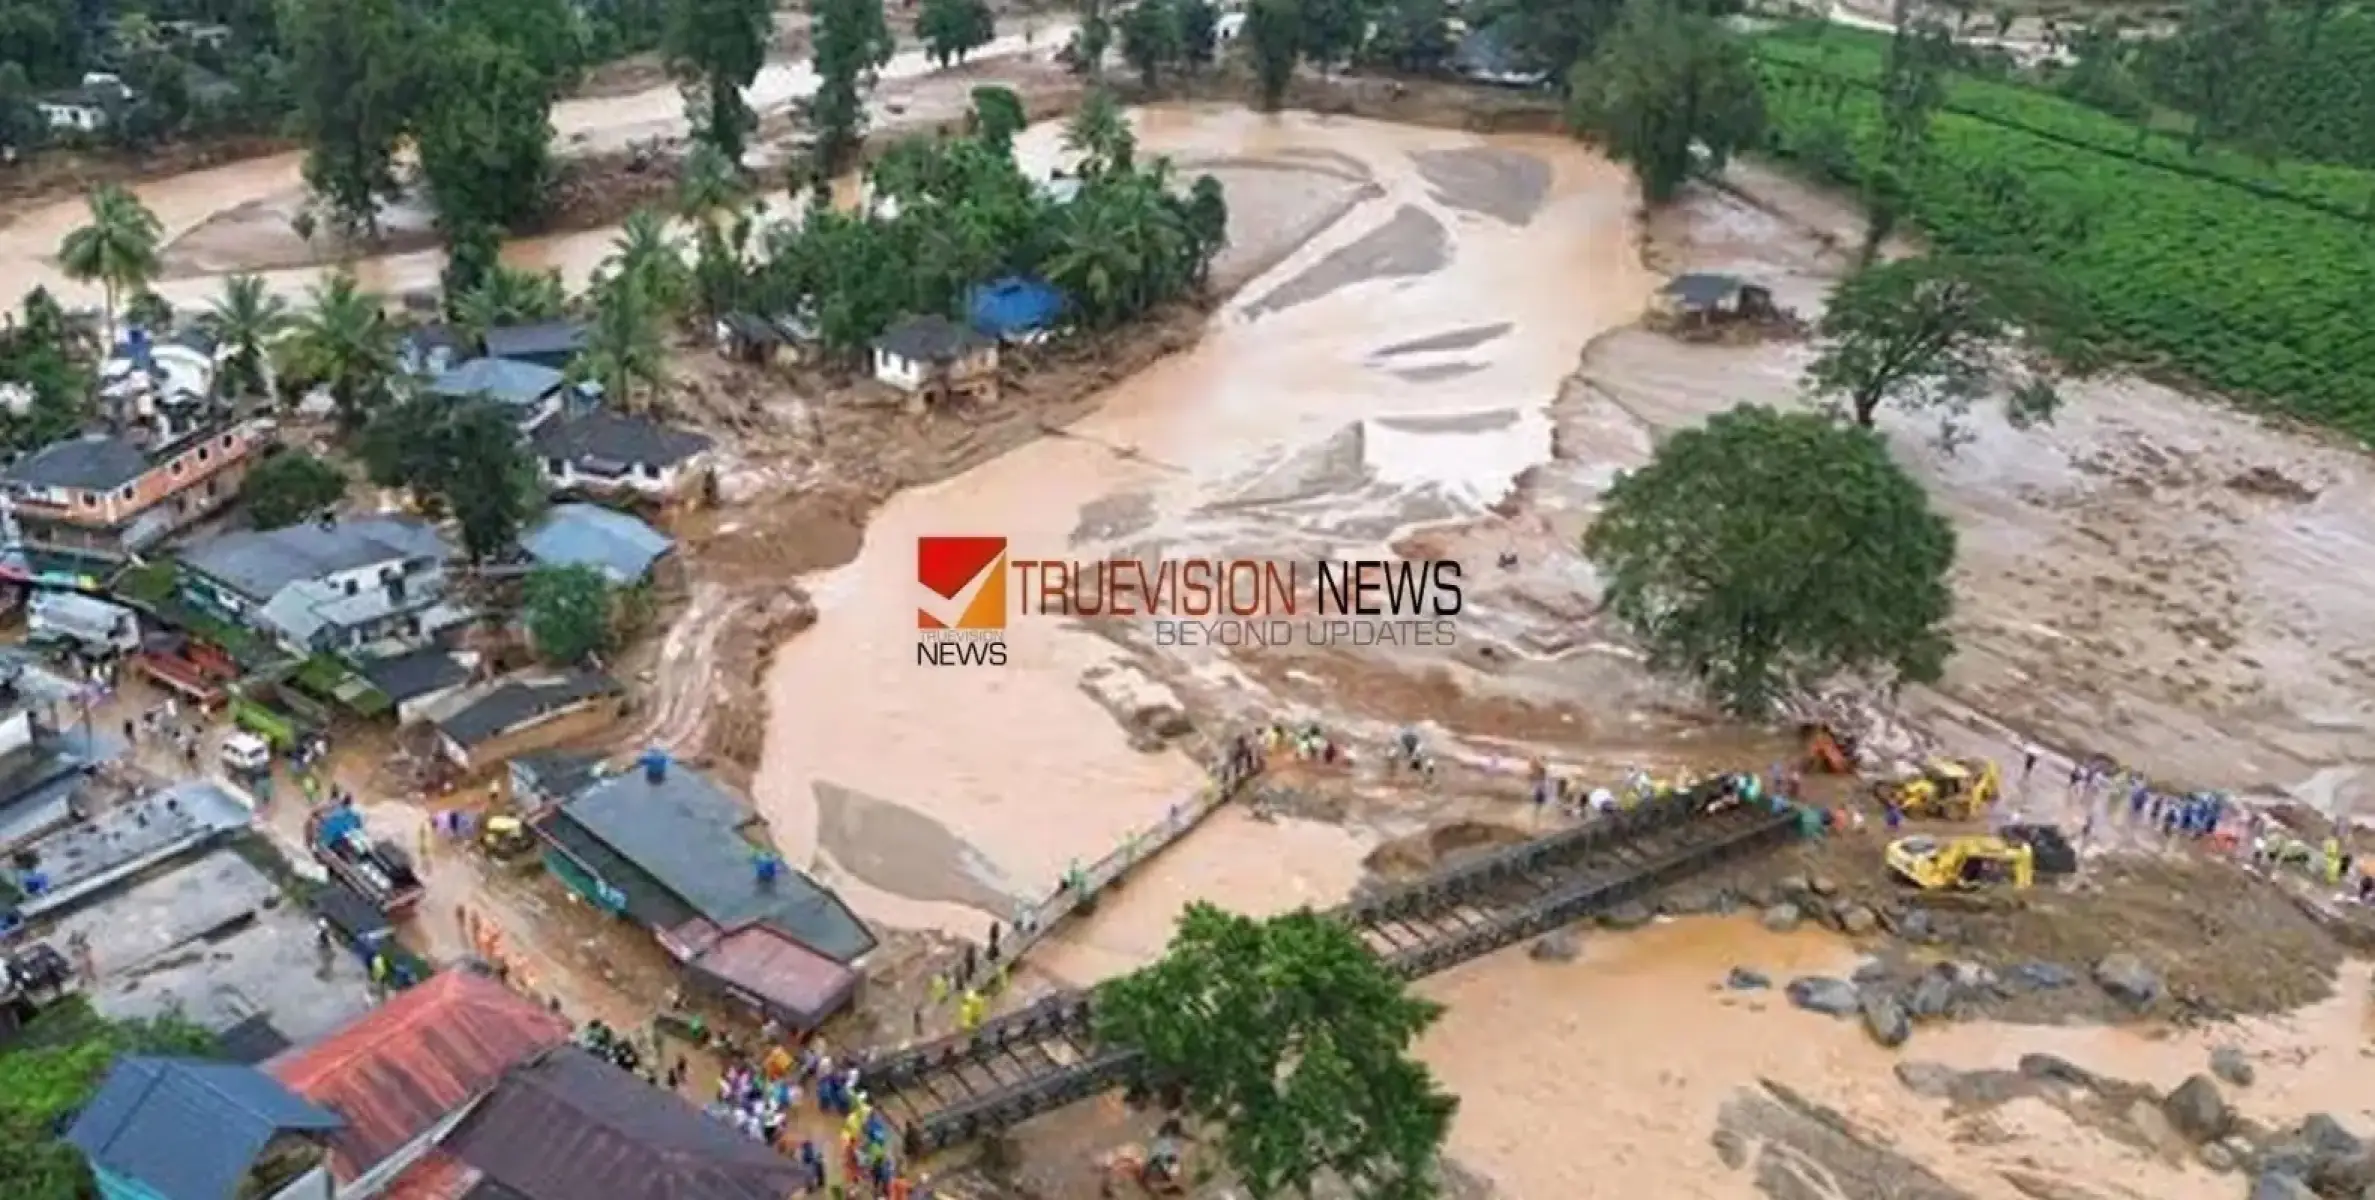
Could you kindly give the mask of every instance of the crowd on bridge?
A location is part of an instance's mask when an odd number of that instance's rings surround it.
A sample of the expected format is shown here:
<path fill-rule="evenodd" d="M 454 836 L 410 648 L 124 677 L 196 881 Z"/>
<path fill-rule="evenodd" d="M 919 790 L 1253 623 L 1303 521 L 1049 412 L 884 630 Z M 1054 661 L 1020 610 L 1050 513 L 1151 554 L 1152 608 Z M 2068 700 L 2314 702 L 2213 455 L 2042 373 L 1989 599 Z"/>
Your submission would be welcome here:
<path fill-rule="evenodd" d="M 761 1032 L 764 1051 L 755 1056 L 729 1055 L 724 1064 L 708 1114 L 797 1161 L 803 1169 L 803 1195 L 894 1200 L 928 1200 L 934 1193 L 929 1175 L 911 1170 L 900 1144 L 899 1131 L 866 1093 L 862 1063 L 835 1059 L 822 1035 L 788 1044 L 772 1024 Z"/>

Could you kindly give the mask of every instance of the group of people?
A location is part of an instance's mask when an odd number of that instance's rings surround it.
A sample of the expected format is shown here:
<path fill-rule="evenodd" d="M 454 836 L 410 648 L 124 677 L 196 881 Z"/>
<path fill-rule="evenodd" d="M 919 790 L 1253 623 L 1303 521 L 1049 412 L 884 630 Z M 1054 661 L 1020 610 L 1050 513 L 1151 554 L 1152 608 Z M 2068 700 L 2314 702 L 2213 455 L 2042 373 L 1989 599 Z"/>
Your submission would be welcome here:
<path fill-rule="evenodd" d="M 804 1171 L 803 1193 L 874 1197 L 878 1200 L 930 1200 L 929 1175 L 912 1176 L 901 1169 L 898 1132 L 889 1119 L 873 1105 L 863 1086 L 863 1068 L 853 1063 L 836 1063 L 822 1038 L 812 1038 L 796 1052 L 780 1043 L 778 1030 L 769 1029 L 767 1041 L 774 1043 L 761 1058 L 730 1062 L 719 1080 L 717 1099 L 707 1111 L 798 1162 Z M 838 1152 L 830 1159 L 814 1137 L 804 1135 L 796 1125 L 804 1094 L 813 1094 L 819 1115 L 839 1119 Z"/>

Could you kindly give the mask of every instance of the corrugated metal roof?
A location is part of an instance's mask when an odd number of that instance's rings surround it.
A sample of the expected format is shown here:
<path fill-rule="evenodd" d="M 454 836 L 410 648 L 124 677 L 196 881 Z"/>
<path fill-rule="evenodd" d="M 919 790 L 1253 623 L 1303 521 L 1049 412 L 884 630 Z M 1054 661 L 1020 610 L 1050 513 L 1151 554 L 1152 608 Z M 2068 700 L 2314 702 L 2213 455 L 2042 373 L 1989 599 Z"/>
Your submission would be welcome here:
<path fill-rule="evenodd" d="M 332 1172 L 347 1183 L 469 1100 L 488 1091 L 513 1067 L 570 1039 L 568 1022 L 486 977 L 456 969 L 402 993 L 381 1008 L 326 1039 L 271 1063 L 267 1069 L 291 1088 L 345 1118 L 347 1127 L 332 1137 Z"/>
<path fill-rule="evenodd" d="M 137 1056 L 119 1059 L 65 1136 L 95 1165 L 177 1200 L 230 1200 L 257 1156 L 276 1135 L 286 1130 L 330 1131 L 341 1125 L 338 1116 L 296 1095 L 253 1067 L 203 1060 Z"/>
<path fill-rule="evenodd" d="M 431 1148 L 394 1178 L 377 1195 L 377 1200 L 461 1200 L 470 1194 L 483 1178 L 482 1173 L 440 1148 Z"/>
<path fill-rule="evenodd" d="M 192 546 L 179 556 L 183 564 L 228 586 L 260 605 L 269 601 L 289 584 L 382 563 L 405 561 L 444 562 L 453 552 L 431 524 L 408 517 L 374 516 L 325 524 L 305 523 L 268 531 L 243 531 L 226 534 Z"/>
<path fill-rule="evenodd" d="M 560 390 L 566 381 L 562 372 L 535 363 L 502 358 L 479 358 L 459 365 L 438 376 L 428 389 L 438 395 L 458 399 L 483 396 L 505 407 L 531 407 Z"/>
<path fill-rule="evenodd" d="M 636 769 L 593 785 L 562 807 L 562 814 L 723 930 L 769 920 L 802 943 L 845 963 L 872 949 L 876 941 L 861 920 L 831 891 L 797 870 L 786 869 L 769 882 L 758 879 L 756 848 L 738 831 L 752 820 L 739 801 L 696 771 L 672 764 L 656 782 L 645 769 Z"/>
<path fill-rule="evenodd" d="M 520 539 L 521 550 L 542 565 L 587 565 L 600 570 L 611 583 L 624 586 L 641 580 L 658 560 L 675 548 L 673 540 L 633 516 L 591 504 L 567 503 L 554 506 L 538 525 Z"/>
<path fill-rule="evenodd" d="M 444 1148 L 505 1187 L 539 1200 L 600 1197 L 604 1200 L 779 1200 L 795 1194 L 804 1180 L 799 1164 L 676 1098 L 571 1045 L 514 1073 L 444 1140 Z"/>
<path fill-rule="evenodd" d="M 762 923 L 727 932 L 693 959 L 693 968 L 785 1010 L 804 1029 L 813 1029 L 848 1004 L 860 983 L 857 972 Z"/>

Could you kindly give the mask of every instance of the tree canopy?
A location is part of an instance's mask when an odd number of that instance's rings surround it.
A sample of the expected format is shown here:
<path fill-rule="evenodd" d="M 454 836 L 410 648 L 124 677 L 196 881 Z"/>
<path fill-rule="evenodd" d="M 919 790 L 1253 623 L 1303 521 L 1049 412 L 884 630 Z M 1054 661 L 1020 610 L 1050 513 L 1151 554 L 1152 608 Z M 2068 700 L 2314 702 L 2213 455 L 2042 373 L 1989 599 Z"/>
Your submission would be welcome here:
<path fill-rule="evenodd" d="M 1806 384 L 1811 392 L 1841 405 L 1858 425 L 1870 427 L 1882 403 L 1936 412 L 1943 439 L 1951 444 L 1961 433 L 1959 421 L 1974 401 L 1996 389 L 2006 394 L 2006 414 L 2017 426 L 2050 419 L 2059 403 L 2058 374 L 2086 372 L 2093 365 L 2083 337 L 2068 333 L 2083 324 L 2050 276 L 2019 260 L 1931 256 L 1868 265 L 1835 288 L 1818 328 L 1819 356 L 1807 367 Z M 2019 314 L 2059 313 L 2040 327 L 2025 347 L 2015 341 Z"/>
<path fill-rule="evenodd" d="M 600 570 L 583 564 L 541 565 L 530 572 L 523 585 L 523 609 L 527 626 L 537 652 L 552 663 L 579 664 L 608 648 L 611 630 L 612 590 Z"/>
<path fill-rule="evenodd" d="M 1953 605 L 1947 578 L 1957 547 L 1952 525 L 1931 510 L 1925 490 L 1893 461 L 1878 435 L 1816 413 L 1786 413 L 1745 405 L 1672 435 L 1645 466 L 1618 477 L 1583 542 L 1584 553 L 1604 579 L 1603 605 L 1647 648 L 1651 668 L 1689 678 L 1730 713 L 1761 717 L 1782 697 L 1842 672 L 1884 672 L 1907 683 L 1936 681 L 1952 648 L 1944 625 Z"/>
<path fill-rule="evenodd" d="M 1707 170 L 1719 173 L 1732 155 L 1755 144 L 1763 133 L 1764 113 L 1754 63 L 1744 44 L 1712 18 L 1685 10 L 1680 0 L 1632 0 L 1595 57 L 1572 72 L 1570 111 L 1572 124 L 1605 140 L 1611 156 L 1632 166 L 1651 205 L 1671 200 L 1695 168 L 1695 156 L 1705 153 Z"/>
<path fill-rule="evenodd" d="M 1258 921 L 1200 902 L 1187 907 L 1163 959 L 1100 988 L 1096 1010 L 1100 1038 L 1139 1049 L 1148 1057 L 1152 1082 L 1179 1090 L 1189 1111 L 1222 1127 L 1224 1157 L 1254 1197 L 1308 1193 L 1315 1180 L 1331 1174 L 1351 1186 L 1356 1196 L 1415 1199 L 1435 1194 L 1439 1153 L 1458 1103 L 1409 1052 L 1416 1039 L 1439 1016 L 1441 1007 L 1418 997 L 1344 925 L 1307 910 Z"/>
<path fill-rule="evenodd" d="M 87 194 L 88 222 L 66 234 L 57 251 L 61 268 L 70 279 L 101 284 L 104 297 L 107 338 L 112 347 L 119 305 L 126 297 L 140 293 L 159 271 L 163 228 L 157 216 L 130 191 L 116 184 L 101 184 Z"/>
<path fill-rule="evenodd" d="M 382 487 L 406 487 L 425 510 L 450 512 L 458 522 L 465 550 L 475 560 L 488 560 L 508 553 L 543 495 L 534 462 L 509 414 L 492 402 L 463 400 L 421 393 L 379 410 L 363 430 L 358 449 L 372 481 Z"/>
<path fill-rule="evenodd" d="M 663 48 L 667 65 L 684 90 L 688 116 L 697 136 L 738 165 L 758 120 L 741 94 L 762 68 L 773 33 L 772 5 L 766 0 L 669 0 Z"/>
<path fill-rule="evenodd" d="M 240 498 L 253 528 L 269 530 L 296 524 L 337 505 L 345 496 L 349 480 L 336 466 L 303 451 L 287 450 L 271 456 L 251 470 L 241 482 Z"/>
<path fill-rule="evenodd" d="M 203 1030 L 175 1019 L 146 1022 L 109 1022 L 98 1017 L 81 998 L 75 996 L 38 1014 L 12 1045 L 0 1049 L 0 1179 L 7 1179 L 9 1200 L 78 1200 L 98 1193 L 83 1155 L 56 1135 L 53 1127 L 89 1102 L 115 1059 L 121 1054 L 209 1055 L 215 1050 L 214 1038 Z"/>

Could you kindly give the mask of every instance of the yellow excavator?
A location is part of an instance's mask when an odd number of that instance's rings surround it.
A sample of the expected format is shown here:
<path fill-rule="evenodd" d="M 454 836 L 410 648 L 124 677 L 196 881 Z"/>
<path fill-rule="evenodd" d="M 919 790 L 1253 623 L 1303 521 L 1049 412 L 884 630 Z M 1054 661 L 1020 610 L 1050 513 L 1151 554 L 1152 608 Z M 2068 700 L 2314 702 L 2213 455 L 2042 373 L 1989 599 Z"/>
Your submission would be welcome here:
<path fill-rule="evenodd" d="M 1954 820 L 1972 820 L 1984 813 L 1999 798 L 2001 783 L 1999 768 L 1993 761 L 1940 758 L 1929 761 L 1916 774 L 1874 785 L 1876 798 L 1895 805 L 1908 816 L 1923 816 Z"/>
<path fill-rule="evenodd" d="M 1997 886 L 2025 889 L 2034 884 L 2036 866 L 2035 849 L 2026 843 L 1993 836 L 1976 835 L 1946 838 L 1915 836 L 1899 839 L 1889 845 L 1885 853 L 1887 866 L 1901 879 L 1926 891 L 1963 890 Z"/>

